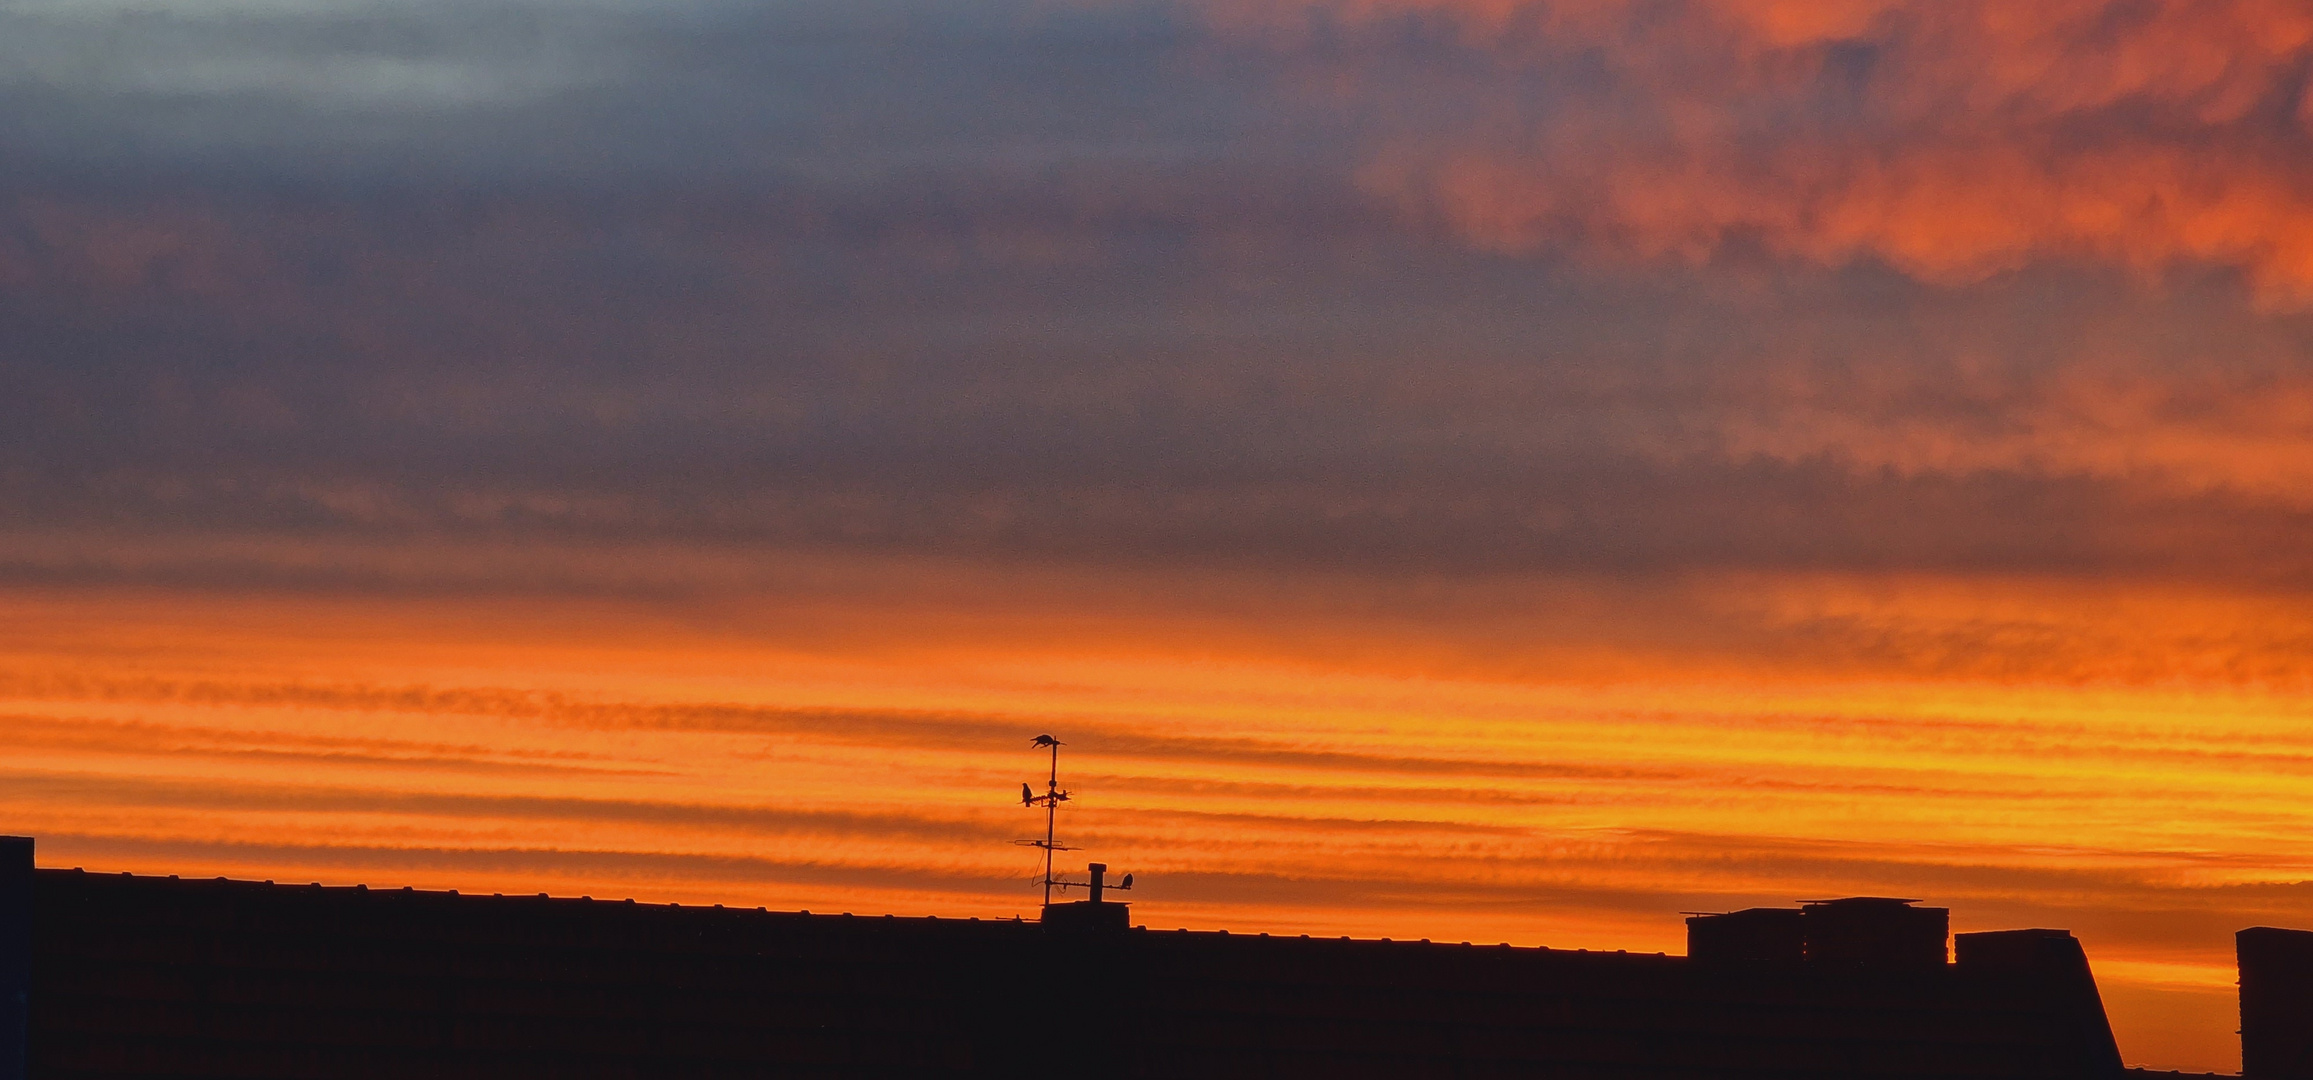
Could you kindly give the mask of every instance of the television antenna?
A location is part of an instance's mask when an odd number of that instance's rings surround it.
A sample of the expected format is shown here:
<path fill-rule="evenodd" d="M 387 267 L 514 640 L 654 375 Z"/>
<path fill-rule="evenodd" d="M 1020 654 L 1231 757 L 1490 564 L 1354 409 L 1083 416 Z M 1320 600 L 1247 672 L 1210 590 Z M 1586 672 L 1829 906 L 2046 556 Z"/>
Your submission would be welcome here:
<path fill-rule="evenodd" d="M 1018 845 L 1039 848 L 1044 852 L 1044 867 L 1041 881 L 1044 905 L 1050 907 L 1054 888 L 1082 887 L 1090 889 L 1094 900 L 1098 901 L 1106 888 L 1132 889 L 1133 875 L 1126 874 L 1117 885 L 1107 885 L 1103 879 L 1105 864 L 1095 864 L 1090 868 L 1091 880 L 1083 882 L 1073 881 L 1055 875 L 1054 853 L 1078 849 L 1059 844 L 1056 839 L 1057 810 L 1060 804 L 1071 800 L 1070 793 L 1057 786 L 1057 755 L 1062 742 L 1049 734 L 1041 734 L 1031 740 L 1031 746 L 1046 748 L 1050 751 L 1049 767 L 1046 792 L 1040 795 L 1035 793 L 1030 783 L 1022 783 L 1021 800 L 1024 807 L 1033 808 L 1041 806 L 1047 813 L 1047 830 L 1044 838 L 1013 841 Z"/>

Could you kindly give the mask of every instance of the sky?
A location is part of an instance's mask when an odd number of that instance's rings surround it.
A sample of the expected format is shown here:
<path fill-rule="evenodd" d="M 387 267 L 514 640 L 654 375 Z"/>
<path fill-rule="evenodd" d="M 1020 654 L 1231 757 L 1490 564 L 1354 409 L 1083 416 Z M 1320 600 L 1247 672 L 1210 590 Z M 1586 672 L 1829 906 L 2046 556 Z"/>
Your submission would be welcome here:
<path fill-rule="evenodd" d="M 2066 926 L 2082 937 L 2131 1064 L 2235 1069 L 2232 931 L 2313 922 L 2313 15 L 2297 0 L 30 0 L 0 4 L 0 831 L 36 834 L 45 866 L 912 914 L 1033 915 L 1035 734 L 1063 739 L 1064 841 L 1136 878 L 1135 919 L 1146 924 L 1681 952 L 1680 914 L 1857 893 L 1950 906 L 1955 930 Z"/>

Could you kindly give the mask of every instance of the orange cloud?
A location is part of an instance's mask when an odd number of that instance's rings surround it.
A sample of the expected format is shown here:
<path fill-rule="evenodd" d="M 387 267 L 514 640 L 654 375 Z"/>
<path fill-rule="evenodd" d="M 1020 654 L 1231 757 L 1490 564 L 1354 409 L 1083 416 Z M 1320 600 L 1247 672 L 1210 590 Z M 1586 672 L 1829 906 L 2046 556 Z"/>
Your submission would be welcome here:
<path fill-rule="evenodd" d="M 1668 5 L 1619 0 L 1322 0 L 1256 5 L 1215 0 L 1206 7 L 1224 26 L 1273 36 L 1321 22 L 1368 35 L 1442 23 L 1468 47 L 1516 73 L 1454 115 L 1421 114 L 1382 134 L 1362 183 L 1417 215 L 1436 217 L 1479 246 L 1515 252 L 1559 247 L 1617 258 L 1703 260 L 1739 242 L 1825 265 L 1875 258 L 1932 282 L 1965 282 L 2041 260 L 2093 260 L 2148 274 L 2186 263 L 2239 268 L 2268 304 L 2313 303 L 2313 97 L 2304 94 L 2304 61 L 2313 47 L 2313 10 L 2279 0 L 2081 0 L 2025 5 L 1992 0 L 1856 0 L 1846 3 L 1704 0 Z M 1351 92 L 1387 100 L 1390 85 L 1359 85 L 1353 71 L 1328 74 Z"/>
<path fill-rule="evenodd" d="M 1833 386 L 1798 375 L 1784 379 L 1774 400 L 1751 409 L 1731 408 L 1721 424 L 1724 452 L 1797 462 L 1822 455 L 1909 475 L 1960 474 L 2006 470 L 2126 478 L 2163 491 L 2234 491 L 2298 507 L 2313 505 L 2313 381 L 2265 368 L 2249 375 L 2212 368 L 2196 374 L 2157 373 L 2126 355 L 2124 345 L 2096 355 L 2066 358 L 2053 373 L 2007 381 L 1978 374 L 1979 387 L 1966 387 L 1967 371 L 1885 371 L 1878 380 L 1852 379 Z M 1905 412 L 1905 397 L 1930 394 L 1933 385 L 1948 395 L 1983 400 L 1989 421 L 1955 422 L 1948 416 Z M 2238 361 L 2248 349 L 2236 343 L 2210 342 L 2208 352 Z"/>

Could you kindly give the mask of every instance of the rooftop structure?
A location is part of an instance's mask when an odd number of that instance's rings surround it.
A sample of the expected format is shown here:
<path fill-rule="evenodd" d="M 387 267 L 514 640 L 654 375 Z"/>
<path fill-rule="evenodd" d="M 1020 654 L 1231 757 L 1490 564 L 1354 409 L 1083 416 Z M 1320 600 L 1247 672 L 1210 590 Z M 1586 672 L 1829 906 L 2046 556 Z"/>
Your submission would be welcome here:
<path fill-rule="evenodd" d="M 2236 936 L 2239 971 L 2243 1073 L 2252 1080 L 2313 1080 L 2313 931 L 2258 927 L 2241 930 Z"/>
<path fill-rule="evenodd" d="M 2080 946 L 2061 930 L 1959 935 L 1956 962 L 1921 963 L 1927 910 L 1898 900 L 1800 909 L 1799 924 L 1839 935 L 1821 950 L 1803 933 L 1801 955 L 1710 957 L 1136 929 L 1107 898 L 1051 905 L 1042 922 L 870 917 L 563 899 L 129 876 L 30 868 L 30 842 L 9 845 L 1 931 L 29 944 L 17 976 L 31 992 L 14 1074 L 48 1078 L 235 1077 L 247 1080 L 504 1077 L 1007 1076 L 1071 1062 L 1104 1077 L 1995 1077 L 2115 1077 L 2121 1072 Z M 1786 919 L 1737 913 L 1726 926 Z M 1055 972 L 1079 990 L 1052 995 Z"/>

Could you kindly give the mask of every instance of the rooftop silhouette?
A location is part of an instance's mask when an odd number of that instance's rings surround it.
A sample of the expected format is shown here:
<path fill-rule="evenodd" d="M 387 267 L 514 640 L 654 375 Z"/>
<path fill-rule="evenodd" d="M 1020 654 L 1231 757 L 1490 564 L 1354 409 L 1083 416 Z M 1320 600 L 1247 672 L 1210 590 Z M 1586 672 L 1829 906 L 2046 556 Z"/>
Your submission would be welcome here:
<path fill-rule="evenodd" d="M 33 868 L 31 841 L 10 840 L 0 896 L 11 984 L 30 990 L 4 1077 L 320 1077 L 997 1076 L 1069 1061 L 1113 1077 L 2119 1077 L 2123 1072 L 2084 952 L 2068 932 L 2042 929 L 1958 935 L 1945 958 L 1945 911 L 1898 899 L 1854 898 L 1691 918 L 1691 956 L 1137 928 L 1108 896 L 1050 905 L 1040 921 L 873 917 L 590 900 L 167 878 Z M 2305 950 L 2313 934 L 2262 930 L 2243 933 L 2244 1007 L 2254 1078 L 2303 1077 Z"/>

